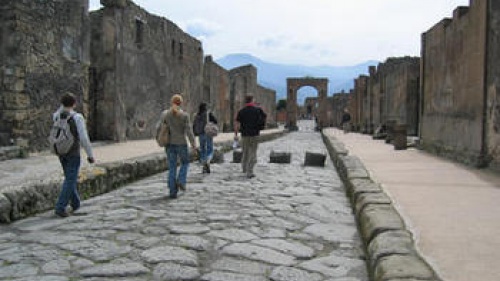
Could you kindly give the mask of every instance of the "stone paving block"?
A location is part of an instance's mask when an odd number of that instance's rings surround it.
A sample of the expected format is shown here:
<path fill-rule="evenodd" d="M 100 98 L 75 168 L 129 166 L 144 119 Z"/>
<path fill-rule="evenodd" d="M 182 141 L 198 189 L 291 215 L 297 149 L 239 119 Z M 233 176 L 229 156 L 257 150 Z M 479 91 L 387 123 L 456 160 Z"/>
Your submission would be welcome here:
<path fill-rule="evenodd" d="M 235 163 L 241 163 L 242 157 L 242 151 L 240 150 L 234 150 L 233 153 L 233 157 L 232 162 Z"/>
<path fill-rule="evenodd" d="M 374 272 L 374 281 L 392 281 L 399 278 L 403 280 L 412 279 L 428 281 L 426 280 L 438 280 L 433 270 L 418 256 L 398 255 L 391 255 L 386 257 L 383 257 L 377 265 Z"/>
<path fill-rule="evenodd" d="M 211 163 L 216 163 L 221 164 L 219 163 L 224 163 L 224 151 L 223 153 L 222 149 L 214 149 L 214 152 L 211 161 Z"/>
<path fill-rule="evenodd" d="M 365 243 L 369 245 L 369 244 L 376 236 L 385 231 L 396 230 L 404 230 L 405 228 L 404 221 L 392 205 L 383 204 L 370 204 L 364 208 L 359 217 L 359 221 L 361 233 Z"/>
<path fill-rule="evenodd" d="M 379 193 L 384 192 L 379 184 L 374 182 L 370 179 L 364 178 L 354 178 L 356 179 L 352 179 L 346 183 L 349 195 L 353 204 L 357 201 L 357 199 L 361 194 L 368 193 Z"/>
<path fill-rule="evenodd" d="M 308 166 L 323 167 L 325 166 L 326 155 L 321 153 L 306 152 L 305 156 L 304 165 L 304 166 Z"/>
<path fill-rule="evenodd" d="M 392 200 L 384 193 L 383 192 L 379 192 L 377 193 L 362 193 L 358 196 L 354 206 L 355 213 L 356 213 L 358 217 L 359 215 L 365 207 L 371 204 L 388 204 L 386 205 L 392 204 Z"/>
<path fill-rule="evenodd" d="M 270 163 L 287 164 L 289 164 L 291 161 L 291 153 L 285 152 L 281 152 L 271 151 L 270 156 Z"/>
<path fill-rule="evenodd" d="M 367 251 L 369 258 L 371 268 L 374 269 L 376 264 L 380 261 L 380 259 L 386 256 L 393 255 L 416 255 L 417 253 L 414 245 L 414 241 L 410 232 L 406 230 L 398 230 L 394 231 L 387 231 L 380 234 L 375 237 L 367 247 Z"/>
<path fill-rule="evenodd" d="M 11 221 L 10 214 L 12 209 L 12 205 L 11 201 L 5 196 L 6 195 L 0 194 L 0 222 L 5 223 L 7 223 Z"/>
<path fill-rule="evenodd" d="M 341 157 L 342 161 L 342 174 L 346 179 L 350 180 L 358 178 L 370 178 L 370 176 L 368 172 L 359 158 L 355 156 L 348 156 L 344 157 Z"/>

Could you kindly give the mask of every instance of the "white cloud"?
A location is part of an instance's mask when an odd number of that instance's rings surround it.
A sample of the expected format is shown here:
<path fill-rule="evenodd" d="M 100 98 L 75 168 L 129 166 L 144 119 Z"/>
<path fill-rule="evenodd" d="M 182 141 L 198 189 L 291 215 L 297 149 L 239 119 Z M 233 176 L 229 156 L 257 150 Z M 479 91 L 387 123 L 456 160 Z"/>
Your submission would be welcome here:
<path fill-rule="evenodd" d="M 314 65 L 350 65 L 373 59 L 382 60 L 391 56 L 420 55 L 420 35 L 445 17 L 451 17 L 454 9 L 458 6 L 467 6 L 470 0 L 286 0 L 183 0 L 181 5 L 178 0 L 135 0 L 136 4 L 155 14 L 168 18 L 192 35 L 202 40 L 205 54 L 212 54 L 216 59 L 231 53 L 248 53 L 273 62 Z M 98 7 L 98 0 L 90 0 L 91 7 Z"/>

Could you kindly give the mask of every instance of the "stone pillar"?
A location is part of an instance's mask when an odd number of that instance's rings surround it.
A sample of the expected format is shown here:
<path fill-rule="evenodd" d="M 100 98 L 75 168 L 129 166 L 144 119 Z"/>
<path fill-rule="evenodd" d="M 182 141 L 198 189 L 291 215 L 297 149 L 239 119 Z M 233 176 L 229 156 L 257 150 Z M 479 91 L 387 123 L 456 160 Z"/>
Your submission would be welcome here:
<path fill-rule="evenodd" d="M 407 147 L 407 125 L 405 124 L 397 124 L 393 126 L 393 139 L 394 149 L 397 150 L 405 150 Z"/>
<path fill-rule="evenodd" d="M 394 126 L 396 125 L 397 121 L 395 120 L 387 120 L 386 125 L 386 129 L 387 133 L 385 141 L 385 143 L 391 143 L 393 140 L 393 134 Z"/>

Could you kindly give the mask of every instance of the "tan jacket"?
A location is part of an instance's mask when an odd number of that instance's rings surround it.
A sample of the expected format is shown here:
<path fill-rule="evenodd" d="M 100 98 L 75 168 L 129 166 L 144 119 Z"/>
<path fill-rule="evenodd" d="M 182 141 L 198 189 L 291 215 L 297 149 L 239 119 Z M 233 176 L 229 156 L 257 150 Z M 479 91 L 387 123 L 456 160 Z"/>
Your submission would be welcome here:
<path fill-rule="evenodd" d="M 187 144 L 186 136 L 189 140 L 191 146 L 195 146 L 195 139 L 191 127 L 189 116 L 185 111 L 179 110 L 178 114 L 175 116 L 171 110 L 162 111 L 161 120 L 166 120 L 166 123 L 169 129 L 170 136 L 169 140 L 169 144 L 179 145 L 183 145 Z"/>

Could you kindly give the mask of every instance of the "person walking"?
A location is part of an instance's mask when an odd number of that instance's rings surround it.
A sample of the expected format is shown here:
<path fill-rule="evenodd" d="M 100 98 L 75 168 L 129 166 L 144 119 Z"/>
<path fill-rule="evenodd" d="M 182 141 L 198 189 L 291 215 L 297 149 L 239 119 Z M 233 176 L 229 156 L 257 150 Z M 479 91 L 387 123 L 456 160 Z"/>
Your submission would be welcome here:
<path fill-rule="evenodd" d="M 205 127 L 208 122 L 213 122 L 211 123 L 217 124 L 217 120 L 213 114 L 207 110 L 207 104 L 202 102 L 199 106 L 197 114 L 193 123 L 193 129 L 194 135 L 198 137 L 200 149 L 200 161 L 203 166 L 202 173 L 210 173 L 210 163 L 213 156 L 213 137 L 209 135 L 205 132 Z"/>
<path fill-rule="evenodd" d="M 75 111 L 77 101 L 75 97 L 72 93 L 67 93 L 62 96 L 60 101 L 61 105 L 57 111 L 53 113 L 53 120 L 55 121 L 60 118 L 67 119 L 72 136 L 73 135 L 74 141 L 67 153 L 58 156 L 64 173 L 64 180 L 55 207 L 55 215 L 68 218 L 69 214 L 66 209 L 69 203 L 73 213 L 79 209 L 81 203 L 79 193 L 77 187 L 77 183 L 81 162 L 81 156 L 80 151 L 83 146 L 87 156 L 87 161 L 91 164 L 95 162 L 90 141 L 83 116 Z"/>
<path fill-rule="evenodd" d="M 246 173 L 247 178 L 251 178 L 256 177 L 253 170 L 257 160 L 258 138 L 260 134 L 260 130 L 264 129 L 266 122 L 266 118 L 267 116 L 263 110 L 254 103 L 254 99 L 252 95 L 245 96 L 245 106 L 237 113 L 234 131 L 235 135 L 235 138 L 238 138 L 238 131 L 240 131 L 242 138 L 241 142 L 242 150 L 242 161 L 241 161 L 243 173 Z"/>
<path fill-rule="evenodd" d="M 171 99 L 171 108 L 163 113 L 160 120 L 164 120 L 170 134 L 168 144 L 165 149 L 169 166 L 168 178 L 169 196 L 172 199 L 176 199 L 179 190 L 185 190 L 186 186 L 187 176 L 189 164 L 189 156 L 186 138 L 188 138 L 192 148 L 197 150 L 194 136 L 190 124 L 189 114 L 182 110 L 181 107 L 183 100 L 181 94 L 175 94 Z M 180 158 L 180 167 L 177 173 L 177 162 Z"/>

